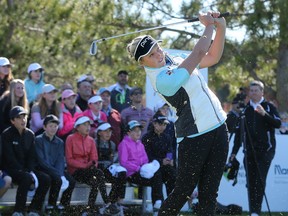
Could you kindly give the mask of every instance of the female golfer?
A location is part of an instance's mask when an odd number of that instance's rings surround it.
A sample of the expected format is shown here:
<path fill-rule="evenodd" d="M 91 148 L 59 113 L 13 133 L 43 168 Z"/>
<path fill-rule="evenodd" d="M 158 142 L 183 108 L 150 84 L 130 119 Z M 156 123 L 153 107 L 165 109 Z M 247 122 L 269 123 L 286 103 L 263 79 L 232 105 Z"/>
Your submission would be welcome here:
<path fill-rule="evenodd" d="M 148 35 L 141 36 L 134 39 L 127 47 L 129 53 L 145 70 L 150 80 L 155 91 L 172 107 L 176 110 L 178 118 L 175 123 L 177 142 L 179 143 L 178 152 L 178 174 L 174 191 L 168 197 L 161 206 L 158 216 L 170 216 L 177 215 L 182 207 L 189 198 L 197 184 L 199 192 L 199 215 L 214 215 L 218 187 L 220 182 L 228 151 L 228 136 L 225 122 L 226 118 L 226 114 L 222 109 L 220 102 L 213 92 L 209 88 L 197 69 L 211 66 L 217 63 L 223 54 L 226 26 L 226 22 L 224 18 L 219 18 L 220 12 L 209 12 L 208 14 L 199 14 L 199 20 L 205 27 L 204 33 L 194 47 L 190 55 L 180 63 L 165 54 L 155 39 Z M 211 41 L 214 25 L 216 28 L 216 34 L 212 45 Z"/>

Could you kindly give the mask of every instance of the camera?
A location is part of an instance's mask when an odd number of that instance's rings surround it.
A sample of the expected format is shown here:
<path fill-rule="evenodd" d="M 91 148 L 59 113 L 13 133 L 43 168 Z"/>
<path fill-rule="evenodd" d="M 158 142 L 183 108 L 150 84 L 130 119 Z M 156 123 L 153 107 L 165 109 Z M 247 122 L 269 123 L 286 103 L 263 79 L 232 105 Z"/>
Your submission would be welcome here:
<path fill-rule="evenodd" d="M 233 104 L 237 104 L 237 108 L 240 109 L 244 109 L 246 105 L 245 106 L 245 102 L 246 96 L 247 96 L 245 92 L 245 88 L 241 87 L 239 89 L 239 94 L 238 92 L 236 96 L 233 100 Z"/>

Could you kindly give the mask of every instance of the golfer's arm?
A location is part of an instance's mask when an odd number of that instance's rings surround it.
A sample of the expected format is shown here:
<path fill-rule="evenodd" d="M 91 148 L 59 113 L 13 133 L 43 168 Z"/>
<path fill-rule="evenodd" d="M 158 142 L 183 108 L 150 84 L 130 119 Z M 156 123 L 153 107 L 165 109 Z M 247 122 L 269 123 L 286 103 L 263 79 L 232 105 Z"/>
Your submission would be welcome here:
<path fill-rule="evenodd" d="M 203 58 L 200 63 L 200 68 L 210 67 L 211 66 L 218 63 L 221 58 L 222 54 L 223 54 L 225 39 L 226 26 L 220 25 L 217 27 L 215 38 L 209 50 L 205 56 Z"/>
<path fill-rule="evenodd" d="M 194 47 L 192 52 L 179 66 L 179 68 L 185 68 L 191 75 L 194 70 L 199 64 L 208 51 L 209 47 L 211 43 L 212 33 L 213 35 L 213 29 L 214 25 L 211 24 L 211 25 L 206 26 L 206 27 L 203 34 Z"/>

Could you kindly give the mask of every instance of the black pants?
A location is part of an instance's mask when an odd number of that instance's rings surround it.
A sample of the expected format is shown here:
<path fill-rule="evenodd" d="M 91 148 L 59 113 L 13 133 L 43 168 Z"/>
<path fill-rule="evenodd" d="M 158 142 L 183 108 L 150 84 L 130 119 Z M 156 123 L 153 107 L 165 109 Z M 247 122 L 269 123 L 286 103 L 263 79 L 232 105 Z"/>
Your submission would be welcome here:
<path fill-rule="evenodd" d="M 154 204 L 156 200 L 163 200 L 162 183 L 161 173 L 160 170 L 158 170 L 151 179 L 149 179 L 141 177 L 140 172 L 138 172 L 127 178 L 127 180 L 128 182 L 138 184 L 142 186 L 151 186 L 152 188 L 152 200 L 153 204 Z"/>
<path fill-rule="evenodd" d="M 15 170 L 9 170 L 8 173 L 12 178 L 13 182 L 17 184 L 18 185 L 16 197 L 16 202 L 14 210 L 15 211 L 24 213 L 26 204 L 27 198 L 27 194 L 30 187 L 33 182 L 33 178 L 31 174 L 27 172 Z M 36 190 L 35 194 L 29 207 L 29 211 L 41 211 L 45 198 L 46 195 L 49 189 L 51 183 L 50 178 L 48 175 L 42 172 L 36 170 L 32 172 L 34 172 L 38 180 L 39 185 L 37 189 Z"/>
<path fill-rule="evenodd" d="M 50 174 L 51 181 L 51 185 L 49 193 L 48 203 L 49 205 L 56 206 L 57 201 L 61 187 L 62 183 L 61 176 L 57 176 L 53 175 L 52 177 Z M 64 172 L 65 177 L 69 183 L 69 185 L 67 189 L 63 192 L 60 202 L 63 206 L 69 206 L 70 204 L 71 199 L 73 190 L 75 186 L 76 182 L 73 178 L 72 176 L 65 172 L 65 174 Z"/>
<path fill-rule="evenodd" d="M 126 172 L 120 172 L 117 177 L 112 176 L 112 175 L 108 169 L 104 169 L 103 171 L 105 176 L 106 182 L 112 183 L 112 188 L 109 194 L 109 198 L 112 203 L 114 203 L 118 201 L 118 199 L 123 199 L 125 198 L 126 180 Z"/>
<path fill-rule="evenodd" d="M 244 164 L 246 172 L 247 173 L 248 172 L 248 188 L 250 209 L 251 213 L 255 213 L 260 214 L 261 212 L 261 208 L 264 194 L 265 190 L 266 182 L 267 175 L 272 161 L 274 157 L 275 153 L 274 151 L 269 151 L 267 152 L 255 152 L 255 153 L 257 164 L 256 163 L 253 154 L 249 152 L 247 155 L 248 167 L 248 171 L 247 169 L 246 161 L 245 159 L 246 155 L 245 154 L 244 160 Z M 259 169 L 258 171 L 257 165 L 258 164 Z"/>
<path fill-rule="evenodd" d="M 175 188 L 162 205 L 160 210 L 157 216 L 176 216 L 179 212 L 192 193 L 198 183 L 199 201 L 199 208 L 198 215 L 210 216 L 215 214 L 216 201 L 218 189 L 227 157 L 228 149 L 228 132 L 225 123 L 223 125 L 203 135 L 192 138 L 184 138 L 184 140 L 179 143 L 178 152 L 178 175 L 176 181 Z"/>
<path fill-rule="evenodd" d="M 76 170 L 72 175 L 76 181 L 87 184 L 87 185 L 91 186 L 91 190 L 89 195 L 88 204 L 89 206 L 93 206 L 95 205 L 96 197 L 97 199 L 98 189 L 99 189 L 101 196 L 105 203 L 109 203 L 110 201 L 108 195 L 107 197 L 105 182 L 105 177 L 103 171 L 94 167 L 93 168 L 81 169 Z"/>
<path fill-rule="evenodd" d="M 165 165 L 160 167 L 160 170 L 162 181 L 165 184 L 166 188 L 167 196 L 172 192 L 175 186 L 176 176 L 176 170 L 174 166 L 169 165 Z"/>

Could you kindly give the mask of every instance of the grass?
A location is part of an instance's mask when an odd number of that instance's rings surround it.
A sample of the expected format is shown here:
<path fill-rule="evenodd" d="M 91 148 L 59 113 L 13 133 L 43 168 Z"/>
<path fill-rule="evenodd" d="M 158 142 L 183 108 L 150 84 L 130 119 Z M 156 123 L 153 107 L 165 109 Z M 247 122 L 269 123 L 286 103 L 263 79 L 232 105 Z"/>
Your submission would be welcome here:
<path fill-rule="evenodd" d="M 81 216 L 81 213 L 84 209 L 85 211 L 86 206 L 82 206 L 78 205 L 80 206 L 72 206 L 68 209 L 66 211 L 64 214 L 61 215 L 65 216 Z M 154 215 L 152 213 L 148 213 L 144 215 L 141 215 L 141 207 L 139 206 L 131 206 L 133 205 L 129 206 L 129 210 L 125 211 L 125 216 L 150 216 Z M 13 207 L 4 206 L 0 206 L 0 211 L 2 216 L 11 216 L 13 212 Z M 273 212 L 272 211 L 271 216 L 288 216 L 288 212 Z M 196 215 L 195 216 L 197 215 L 191 212 L 183 212 L 178 215 L 180 216 Z M 262 216 L 270 216 L 270 214 L 266 212 L 265 212 L 260 215 Z M 241 216 L 247 216 L 249 215 L 248 212 L 243 212 Z M 59 214 L 55 213 L 54 213 L 50 216 L 59 216 Z M 94 209 L 93 212 L 97 212 L 97 209 Z M 223 216 L 227 216 L 225 215 L 220 215 Z"/>

